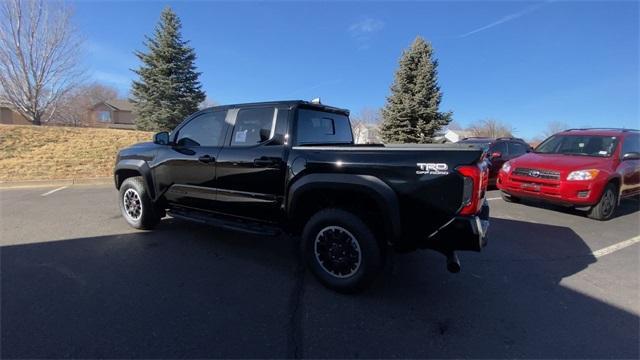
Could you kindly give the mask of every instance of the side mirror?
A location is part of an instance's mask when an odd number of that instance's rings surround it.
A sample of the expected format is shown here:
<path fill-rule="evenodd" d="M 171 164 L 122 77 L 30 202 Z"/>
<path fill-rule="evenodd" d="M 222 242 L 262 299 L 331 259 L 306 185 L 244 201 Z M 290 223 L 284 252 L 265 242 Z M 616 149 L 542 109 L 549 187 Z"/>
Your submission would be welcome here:
<path fill-rule="evenodd" d="M 501 158 L 502 156 L 501 152 L 497 151 L 492 153 L 491 152 L 490 159 L 494 159 Z"/>
<path fill-rule="evenodd" d="M 285 144 L 286 140 L 285 141 L 285 136 L 281 134 L 274 134 L 273 139 L 274 140 L 272 140 L 274 144 L 282 145 Z"/>
<path fill-rule="evenodd" d="M 640 160 L 640 153 L 638 152 L 628 152 L 623 155 L 623 161 L 626 160 Z"/>
<path fill-rule="evenodd" d="M 169 143 L 169 133 L 165 131 L 157 133 L 156 133 L 153 138 L 153 142 L 156 144 L 163 145 L 168 145 Z"/>

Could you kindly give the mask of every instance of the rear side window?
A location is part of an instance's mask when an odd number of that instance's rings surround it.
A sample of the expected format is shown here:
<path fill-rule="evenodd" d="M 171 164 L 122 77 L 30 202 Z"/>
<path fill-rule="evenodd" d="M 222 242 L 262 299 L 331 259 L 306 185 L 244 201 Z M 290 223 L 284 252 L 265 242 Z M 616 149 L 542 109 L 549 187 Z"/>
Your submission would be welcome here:
<path fill-rule="evenodd" d="M 225 125 L 225 121 L 226 111 L 218 111 L 212 112 L 204 113 L 192 119 L 179 130 L 175 141 L 177 145 L 186 147 L 205 146 L 221 146 L 223 141 Z"/>
<path fill-rule="evenodd" d="M 622 155 L 623 155 L 630 152 L 640 152 L 640 135 L 636 134 L 632 134 L 627 136 L 624 140 L 622 151 Z"/>
<path fill-rule="evenodd" d="M 489 152 L 491 154 L 496 152 L 500 152 L 502 156 L 508 155 L 507 154 L 507 146 L 505 142 L 498 142 L 491 146 Z"/>
<path fill-rule="evenodd" d="M 524 144 L 517 142 L 511 142 L 508 144 L 509 150 L 509 154 L 513 156 L 518 156 L 522 155 L 527 152 L 527 148 Z"/>
<path fill-rule="evenodd" d="M 296 137 L 298 145 L 323 144 L 352 144 L 353 140 L 350 123 L 348 117 L 344 115 L 305 109 L 298 110 L 297 132 Z"/>
<path fill-rule="evenodd" d="M 270 107 L 266 108 L 252 108 L 239 110 L 236 120 L 231 141 L 231 146 L 249 146 L 259 144 L 268 140 L 273 136 L 275 122 L 275 108 Z"/>

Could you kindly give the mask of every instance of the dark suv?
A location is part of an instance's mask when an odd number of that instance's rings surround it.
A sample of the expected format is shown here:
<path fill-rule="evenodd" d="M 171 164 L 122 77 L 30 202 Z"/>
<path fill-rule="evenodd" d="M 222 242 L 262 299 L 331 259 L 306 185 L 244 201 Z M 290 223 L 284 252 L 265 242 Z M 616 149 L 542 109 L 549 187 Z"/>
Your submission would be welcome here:
<path fill-rule="evenodd" d="M 489 174 L 489 186 L 494 188 L 500 169 L 505 162 L 532 151 L 532 147 L 522 139 L 518 138 L 508 137 L 493 138 L 487 137 L 469 137 L 461 140 L 457 143 L 468 144 L 475 144 L 481 146 L 485 151 L 490 161 Z"/>

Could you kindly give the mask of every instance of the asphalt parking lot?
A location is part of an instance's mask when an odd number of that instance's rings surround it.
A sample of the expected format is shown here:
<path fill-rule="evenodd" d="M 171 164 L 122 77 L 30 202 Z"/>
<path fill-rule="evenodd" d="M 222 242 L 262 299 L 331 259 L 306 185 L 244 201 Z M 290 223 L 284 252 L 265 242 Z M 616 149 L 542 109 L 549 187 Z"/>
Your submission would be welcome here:
<path fill-rule="evenodd" d="M 578 213 L 538 204 L 512 204 L 503 202 L 495 190 L 489 193 L 492 214 L 489 245 L 483 253 L 460 253 L 462 271 L 458 274 L 447 273 L 443 256 L 426 251 L 394 256 L 393 264 L 370 290 L 357 296 L 340 295 L 323 288 L 299 263 L 295 237 L 260 238 L 166 218 L 154 232 L 131 230 L 120 217 L 115 190 L 109 186 L 75 186 L 48 193 L 56 188 L 0 189 L 1 358 L 109 358 L 314 357 L 385 358 L 389 357 L 556 358 L 639 358 L 640 321 L 640 243 L 634 241 L 640 236 L 638 200 L 624 201 L 615 219 L 604 223 L 590 220 Z"/>

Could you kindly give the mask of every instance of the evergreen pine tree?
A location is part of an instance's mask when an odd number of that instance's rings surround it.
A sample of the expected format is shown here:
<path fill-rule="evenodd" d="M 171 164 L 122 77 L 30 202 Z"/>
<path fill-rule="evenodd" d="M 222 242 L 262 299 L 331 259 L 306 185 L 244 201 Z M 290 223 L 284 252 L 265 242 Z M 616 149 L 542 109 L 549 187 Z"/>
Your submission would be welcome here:
<path fill-rule="evenodd" d="M 172 129 L 190 114 L 198 110 L 198 106 L 205 98 L 205 94 L 202 90 L 198 79 L 200 74 L 196 69 L 194 62 L 196 58 L 194 49 L 188 46 L 188 41 L 182 40 L 180 18 L 168 7 L 162 11 L 160 22 L 156 28 L 154 38 L 146 37 L 145 45 L 148 49 L 147 53 L 138 51 L 134 54 L 141 60 L 142 64 L 140 68 L 133 71 L 139 76 L 139 80 L 133 81 L 132 92 L 132 99 L 135 103 L 135 109 L 137 117 L 136 124 L 138 129 L 155 131 Z"/>
<path fill-rule="evenodd" d="M 452 112 L 438 112 L 442 94 L 437 82 L 437 70 L 438 62 L 433 56 L 433 50 L 430 44 L 418 35 L 409 49 L 403 52 L 390 94 L 382 111 L 383 120 L 381 127 L 381 134 L 384 141 L 388 143 L 430 143 L 436 131 L 450 122 L 452 117 Z"/>

